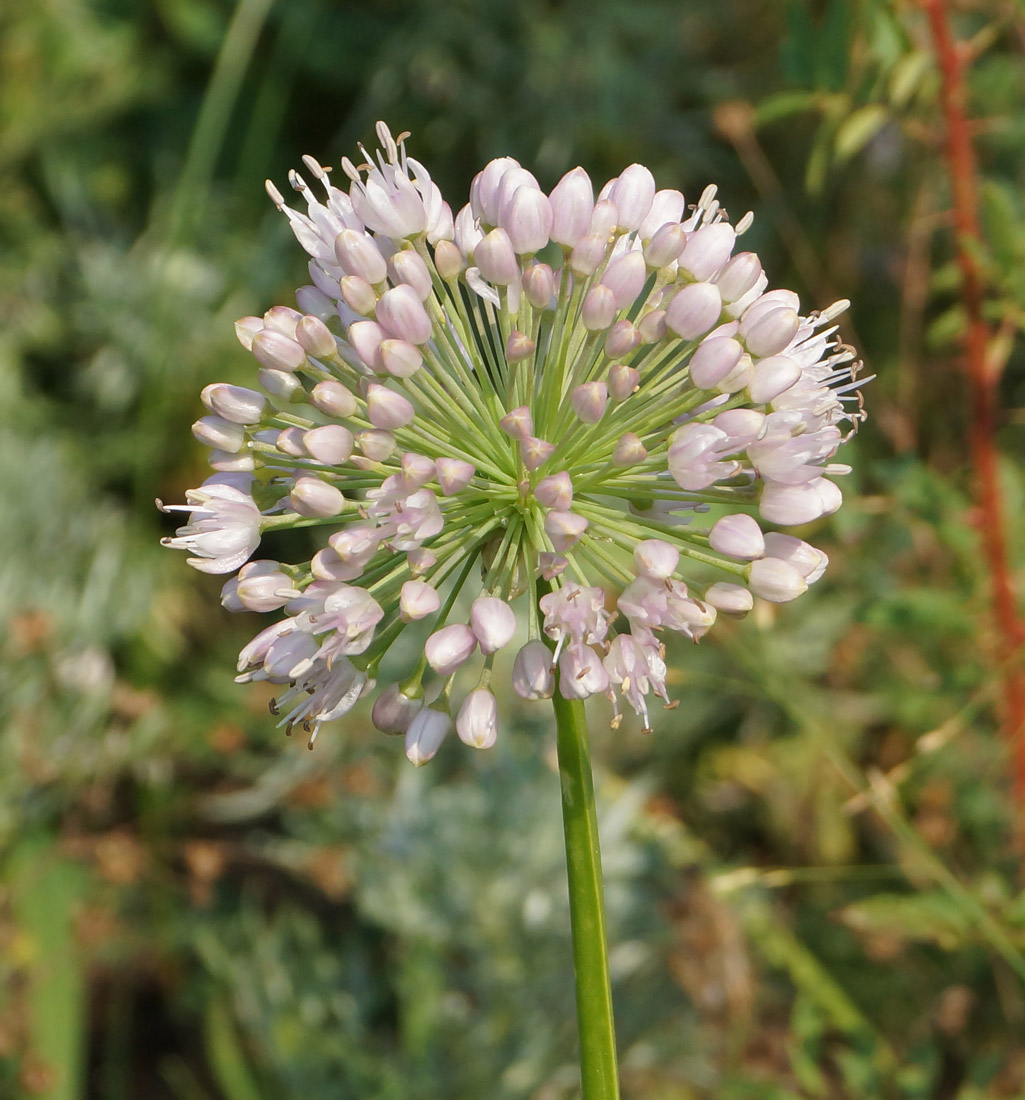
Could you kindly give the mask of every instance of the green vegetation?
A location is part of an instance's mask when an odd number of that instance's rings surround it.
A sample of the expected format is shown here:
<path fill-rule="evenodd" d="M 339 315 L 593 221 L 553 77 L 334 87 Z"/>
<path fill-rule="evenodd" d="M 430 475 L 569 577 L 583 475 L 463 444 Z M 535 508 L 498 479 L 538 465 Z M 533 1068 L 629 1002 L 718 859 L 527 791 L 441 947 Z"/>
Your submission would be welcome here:
<path fill-rule="evenodd" d="M 515 154 L 548 186 L 578 162 L 600 181 L 637 159 L 692 199 L 713 180 L 733 218 L 755 209 L 751 241 L 772 277 L 812 306 L 852 298 L 843 330 L 874 374 L 843 511 L 811 532 L 832 559 L 828 576 L 793 607 L 769 606 L 668 657 L 679 708 L 611 732 L 602 705 L 590 711 L 624 1096 L 633 1100 L 991 1100 L 1025 1095 L 1025 898 L 1012 748 L 1001 732 L 1002 675 L 1022 664 L 994 628 L 969 451 L 972 399 L 958 356 L 966 321 L 951 224 L 939 75 L 924 14 L 891 0 L 668 3 L 265 0 L 6 0 L 0 13 L 0 1058 L 0 1096 L 52 1100 L 436 1100 L 565 1100 L 578 1088 L 572 975 L 554 731 L 549 711 L 506 698 L 503 736 L 488 754 L 450 745 L 418 772 L 361 710 L 323 733 L 313 754 L 276 730 L 260 689 L 235 687 L 230 670 L 256 619 L 220 613 L 217 579 L 195 573 L 157 543 L 174 523 L 152 507 L 204 479 L 203 449 L 188 436 L 206 382 L 245 382 L 252 363 L 233 338 L 234 318 L 286 301 L 305 278 L 300 249 L 262 191 L 309 152 L 333 164 L 381 119 L 407 130 L 447 196 L 465 195 L 471 174 L 491 155 Z M 972 49 L 967 107 L 979 162 L 985 316 L 998 383 L 1002 495 L 1019 606 L 1025 586 L 1025 352 L 1025 84 L 1021 3 L 997 0 L 956 13 L 955 31 Z"/>

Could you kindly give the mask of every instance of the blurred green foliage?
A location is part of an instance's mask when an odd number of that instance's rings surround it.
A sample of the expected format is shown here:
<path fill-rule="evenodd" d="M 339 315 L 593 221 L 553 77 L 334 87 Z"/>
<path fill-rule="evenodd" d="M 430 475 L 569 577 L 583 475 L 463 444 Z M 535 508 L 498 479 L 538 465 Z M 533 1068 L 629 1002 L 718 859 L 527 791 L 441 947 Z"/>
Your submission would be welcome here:
<path fill-rule="evenodd" d="M 310 152 L 335 161 L 382 118 L 413 131 L 416 150 L 454 202 L 488 156 L 516 154 L 549 185 L 578 161 L 600 180 L 638 159 L 692 195 L 713 179 L 730 211 L 759 213 L 751 237 L 774 280 L 821 306 L 839 294 L 855 301 L 846 331 L 876 373 L 844 512 L 812 533 L 834 560 L 828 578 L 795 607 L 768 607 L 671 660 L 679 709 L 660 717 L 653 737 L 593 722 L 625 1095 L 638 1100 L 1019 1097 L 1024 1093 L 1025 911 L 985 594 L 965 463 L 967 402 L 955 355 L 960 326 L 935 71 L 923 22 L 913 5 L 888 0 L 564 2 L 249 0 L 7 0 L 0 12 L 0 623 L 0 1096 L 71 1100 L 261 1100 L 277 1096 L 558 1100 L 575 1095 L 575 1031 L 553 737 L 544 713 L 515 707 L 498 747 L 482 758 L 453 748 L 420 773 L 360 714 L 323 736 L 315 754 L 278 738 L 259 691 L 232 685 L 233 656 L 255 626 L 220 613 L 216 585 L 159 548 L 154 495 L 175 499 L 205 475 L 188 431 L 203 383 L 248 376 L 231 321 L 290 298 L 303 276 L 299 252 L 260 188 Z M 970 72 L 983 180 L 988 313 L 998 333 L 1007 509 L 1020 581 L 1025 528 L 1022 472 L 1025 138 L 1022 6 L 1008 0 L 967 7 L 957 28 L 977 52 Z"/>

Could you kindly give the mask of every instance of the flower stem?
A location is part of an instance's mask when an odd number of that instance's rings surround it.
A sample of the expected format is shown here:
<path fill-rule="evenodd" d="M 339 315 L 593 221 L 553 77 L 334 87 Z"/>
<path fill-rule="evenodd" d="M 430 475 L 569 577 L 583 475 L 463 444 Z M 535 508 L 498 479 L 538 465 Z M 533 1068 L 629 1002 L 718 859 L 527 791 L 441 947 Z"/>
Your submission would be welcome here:
<path fill-rule="evenodd" d="M 557 690 L 553 699 L 557 728 L 557 743 L 566 851 L 580 1049 L 582 1100 L 619 1100 L 619 1090 L 608 956 L 602 866 L 584 708 L 582 701 L 564 699 Z"/>

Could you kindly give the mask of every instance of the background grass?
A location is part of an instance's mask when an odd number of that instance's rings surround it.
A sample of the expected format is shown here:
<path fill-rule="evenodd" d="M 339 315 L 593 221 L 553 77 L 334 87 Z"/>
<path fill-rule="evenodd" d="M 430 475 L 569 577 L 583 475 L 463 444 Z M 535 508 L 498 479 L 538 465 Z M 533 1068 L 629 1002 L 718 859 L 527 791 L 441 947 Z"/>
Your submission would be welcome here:
<path fill-rule="evenodd" d="M 246 382 L 252 363 L 233 338 L 233 319 L 291 299 L 304 271 L 301 254 L 262 191 L 308 152 L 335 163 L 382 118 L 404 130 L 454 206 L 489 156 L 515 154 L 548 186 L 578 162 L 600 181 L 637 159 L 692 198 L 714 180 L 731 215 L 757 211 L 750 239 L 776 284 L 794 286 L 810 306 L 852 298 L 844 330 L 875 373 L 843 512 L 808 531 L 833 559 L 828 577 L 796 605 L 757 612 L 670 656 L 677 710 L 659 716 L 653 737 L 593 720 L 625 1097 L 639 1100 L 848 1098 L 971 1099 L 1025 1096 L 1025 909 L 1009 761 L 997 708 L 1002 654 L 993 636 L 968 463 L 969 395 L 958 365 L 959 304 L 936 69 L 925 22 L 914 5 L 886 0 L 642 1 L 296 0 L 5 0 L 0 16 L 0 1096 L 68 1100 L 560 1099 L 575 1094 L 575 1028 L 553 731 L 544 710 L 517 708 L 489 754 L 449 747 L 422 773 L 358 711 L 308 752 L 276 732 L 260 692 L 232 684 L 233 658 L 256 624 L 220 612 L 217 583 L 160 549 L 155 496 L 176 500 L 206 474 L 188 429 L 207 381 Z M 1025 264 L 1025 10 L 1018 1 L 954 4 L 958 35 L 972 46 L 969 111 L 980 161 L 987 313 L 1000 380 L 1002 474 L 1017 590 L 1022 589 Z"/>

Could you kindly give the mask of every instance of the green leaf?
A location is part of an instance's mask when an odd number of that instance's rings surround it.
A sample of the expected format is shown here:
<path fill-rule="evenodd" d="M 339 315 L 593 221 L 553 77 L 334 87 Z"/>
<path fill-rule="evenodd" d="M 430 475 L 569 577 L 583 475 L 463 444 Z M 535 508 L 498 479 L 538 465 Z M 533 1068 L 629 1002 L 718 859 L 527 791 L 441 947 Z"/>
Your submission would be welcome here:
<path fill-rule="evenodd" d="M 207 1054 L 212 1069 L 219 1085 L 228 1100 L 263 1100 L 263 1096 L 253 1077 L 230 1012 L 226 998 L 213 997 L 208 1004 L 205 1019 L 204 1035 Z"/>
<path fill-rule="evenodd" d="M 871 104 L 855 110 L 838 128 L 834 142 L 834 149 L 836 160 L 841 163 L 856 155 L 880 130 L 889 121 L 890 115 L 886 106 L 879 104 Z"/>

